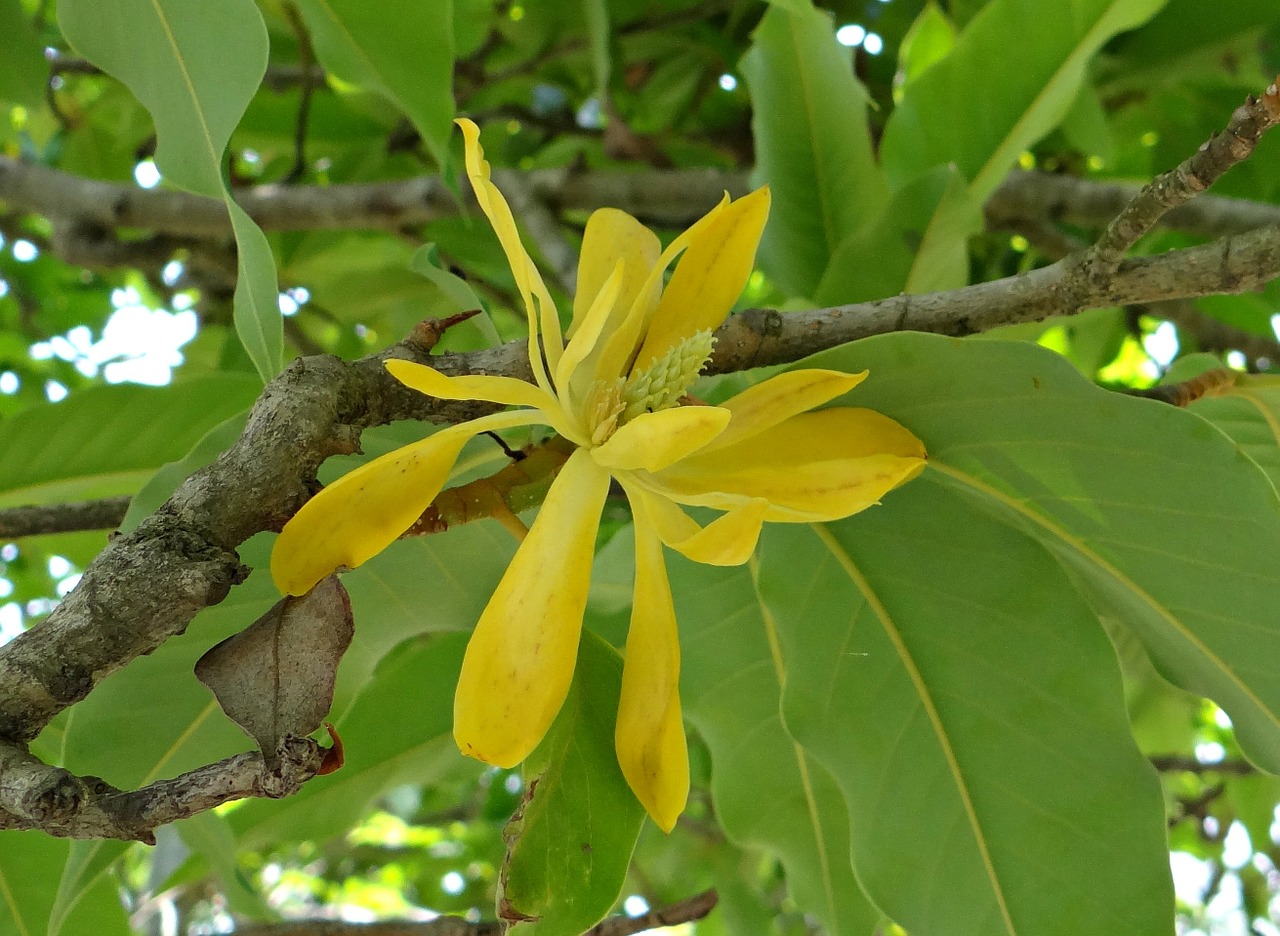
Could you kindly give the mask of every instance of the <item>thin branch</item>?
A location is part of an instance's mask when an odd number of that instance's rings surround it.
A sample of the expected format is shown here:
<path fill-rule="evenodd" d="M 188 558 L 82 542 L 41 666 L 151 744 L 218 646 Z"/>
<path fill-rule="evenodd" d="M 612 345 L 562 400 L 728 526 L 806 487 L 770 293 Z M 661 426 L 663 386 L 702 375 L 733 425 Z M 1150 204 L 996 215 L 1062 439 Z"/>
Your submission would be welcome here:
<path fill-rule="evenodd" d="M 17 507 L 0 510 L 0 540 L 11 540 L 28 536 L 81 531 L 110 530 L 117 527 L 126 514 L 131 499 L 128 495 L 81 502 Z"/>
<path fill-rule="evenodd" d="M 272 63 L 268 65 L 262 81 L 263 86 L 278 93 L 295 86 L 304 84 L 320 88 L 326 87 L 327 79 L 324 70 L 317 65 L 289 64 Z M 86 60 L 58 50 L 50 50 L 45 53 L 53 74 L 70 75 L 104 75 L 100 68 Z"/>
<path fill-rule="evenodd" d="M 1225 130 L 1215 134 L 1193 155 L 1176 167 L 1152 180 L 1112 221 L 1084 260 L 1091 279 L 1102 280 L 1112 273 L 1136 241 L 1153 227 L 1171 209 L 1187 203 L 1206 190 L 1229 169 L 1251 155 L 1265 132 L 1280 122 L 1280 91 L 1274 81 L 1259 99 L 1250 95 L 1244 104 L 1234 111 Z"/>
<path fill-rule="evenodd" d="M 250 797 L 278 798 L 293 794 L 319 771 L 325 751 L 310 738 L 289 738 L 271 764 L 258 752 L 241 754 L 131 792 L 120 791 L 97 777 L 78 777 L 61 768 L 48 766 L 18 747 L 0 744 L 0 829 L 39 829 L 51 835 L 74 838 L 117 839 L 155 844 L 154 830 L 161 825 L 193 816 L 235 799 Z"/>
<path fill-rule="evenodd" d="M 284 180 L 284 184 L 293 184 L 306 175 L 306 142 L 312 93 L 315 86 L 308 78 L 316 61 L 310 35 L 295 3 L 287 2 L 283 5 L 283 11 L 298 42 L 299 48 L 300 65 L 304 79 L 301 84 L 300 97 L 294 132 L 294 164 Z"/>
<path fill-rule="evenodd" d="M 444 916 L 430 921 L 382 921 L 371 923 L 353 923 L 331 920 L 303 920 L 242 926 L 234 930 L 235 936 L 497 936 L 504 931 L 501 923 L 494 921 L 471 923 L 461 918 Z M 638 916 L 618 916 L 605 919 L 586 932 L 583 936 L 631 936 L 648 930 L 679 925 L 703 919 L 715 908 L 719 897 L 713 888 L 686 899 Z"/>
<path fill-rule="evenodd" d="M 1242 776 L 1251 775 L 1257 772 L 1257 768 L 1244 759 L 1234 759 L 1211 762 L 1202 761 L 1192 756 L 1174 754 L 1153 756 L 1149 759 L 1155 769 L 1161 772 L 1188 772 L 1197 774 L 1216 773 Z"/>

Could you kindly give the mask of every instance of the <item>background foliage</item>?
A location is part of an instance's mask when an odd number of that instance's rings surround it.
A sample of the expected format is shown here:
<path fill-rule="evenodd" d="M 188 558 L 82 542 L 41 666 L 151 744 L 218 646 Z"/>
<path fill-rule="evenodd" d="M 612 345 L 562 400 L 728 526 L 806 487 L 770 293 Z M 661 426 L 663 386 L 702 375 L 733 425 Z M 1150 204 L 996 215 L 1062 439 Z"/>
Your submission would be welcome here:
<path fill-rule="evenodd" d="M 930 470 L 875 509 L 836 524 L 770 530 L 748 567 L 719 570 L 672 560 L 694 768 L 691 808 L 669 837 L 645 825 L 612 760 L 611 721 L 630 596 L 629 517 L 614 509 L 602 536 L 578 679 L 562 717 L 522 775 L 464 761 L 450 739 L 452 687 L 469 631 L 515 547 L 492 520 L 401 543 L 345 578 L 357 621 L 330 715 L 347 745 L 348 765 L 283 801 L 250 800 L 164 828 L 155 849 L 0 831 L 0 934 L 219 932 L 298 915 L 360 920 L 441 912 L 490 919 L 498 896 L 543 918 L 518 932 L 579 933 L 629 896 L 660 907 L 714 885 L 721 904 L 696 933 L 1133 934 L 1182 931 L 1279 933 L 1280 787 L 1280 509 L 1280 387 L 1267 375 L 1275 359 L 1275 285 L 1262 293 L 1088 312 L 964 340 L 897 332 L 824 352 L 820 365 L 872 374 L 851 400 L 893 416 L 925 440 Z M 231 197 L 250 185 L 319 186 L 439 175 L 456 194 L 460 148 L 449 123 L 457 113 L 478 120 L 494 167 L 578 176 L 700 169 L 771 185 L 775 207 L 743 305 L 795 309 L 961 287 L 1043 265 L 1095 233 L 1079 224 L 1010 233 L 982 212 L 1014 166 L 1099 181 L 1146 180 L 1189 156 L 1280 69 L 1280 13 L 1273 0 L 1184 0 L 847 0 L 505 2 L 0 0 L 0 144 L 4 155 L 87 179 L 184 189 L 224 201 L 234 224 L 225 237 L 117 230 L 96 254 L 67 218 L 0 203 L 0 509 L 133 495 L 126 530 L 234 440 L 261 385 L 297 354 L 364 355 L 402 339 L 418 321 L 479 305 L 486 314 L 447 333 L 450 350 L 473 350 L 518 336 L 524 317 L 495 237 L 466 212 L 445 211 L 427 224 L 265 231 Z M 191 671 L 206 649 L 258 618 L 278 597 L 265 571 L 268 533 L 240 550 L 255 574 L 154 654 L 135 661 L 49 727 L 31 749 L 46 760 L 129 789 L 249 748 Z M 38 624 L 106 541 L 101 530 L 24 537 L 0 546 L 0 641 Z M 560 298 L 567 297 L 585 213 L 541 195 L 520 213 Z M 1186 411 L 1116 391 L 1223 366 L 1251 375 Z M 1214 191 L 1265 204 L 1280 201 L 1280 143 L 1270 137 Z M 419 436 L 424 427 L 400 424 L 365 433 L 365 458 Z M 1204 239 L 1170 226 L 1141 241 L 1138 253 L 1156 253 Z M 505 463 L 497 447 L 477 443 L 463 461 L 473 476 Z M 679 204 L 641 216 L 668 235 L 694 216 Z M 760 375 L 708 378 L 699 395 L 714 400 Z M 508 832 L 502 830 L 538 774 L 542 791 Z M 326 462 L 322 481 L 359 463 L 354 455 Z"/>

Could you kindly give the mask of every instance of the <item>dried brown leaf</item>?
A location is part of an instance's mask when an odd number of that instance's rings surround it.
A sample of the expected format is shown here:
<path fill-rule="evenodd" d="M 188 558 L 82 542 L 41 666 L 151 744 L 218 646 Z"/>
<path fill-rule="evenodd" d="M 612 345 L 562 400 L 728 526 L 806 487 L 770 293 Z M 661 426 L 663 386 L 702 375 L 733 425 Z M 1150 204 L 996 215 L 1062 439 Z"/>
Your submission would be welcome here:
<path fill-rule="evenodd" d="M 353 622 L 349 597 L 335 575 L 330 575 L 302 597 L 285 597 L 245 630 L 220 642 L 203 655 L 195 667 L 195 676 L 211 690 L 225 713 L 256 741 L 269 761 L 289 736 L 305 736 L 319 728 L 331 706 L 338 665 L 353 636 Z"/>

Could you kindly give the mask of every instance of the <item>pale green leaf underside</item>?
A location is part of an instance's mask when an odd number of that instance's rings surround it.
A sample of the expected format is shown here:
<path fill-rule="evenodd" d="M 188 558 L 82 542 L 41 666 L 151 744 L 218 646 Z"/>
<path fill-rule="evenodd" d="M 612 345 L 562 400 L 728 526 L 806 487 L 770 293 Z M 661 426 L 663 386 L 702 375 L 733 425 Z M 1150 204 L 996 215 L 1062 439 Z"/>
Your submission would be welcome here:
<path fill-rule="evenodd" d="M 857 390 L 857 401 L 895 417 L 925 440 L 933 477 L 1043 543 L 1064 563 L 1091 602 L 1138 634 L 1159 669 L 1178 686 L 1213 699 L 1228 712 L 1248 756 L 1271 772 L 1280 771 L 1280 633 L 1273 608 L 1280 589 L 1280 504 L 1268 479 L 1227 437 L 1193 414 L 1164 404 L 1102 391 L 1083 380 L 1059 356 L 1027 344 L 963 341 L 901 333 L 821 354 L 814 362 L 854 371 L 870 367 L 871 377 Z"/>
<path fill-rule="evenodd" d="M 1097 621 L 1050 556 L 1037 545 L 934 482 L 924 479 L 888 496 L 883 506 L 826 527 L 772 527 L 762 547 L 761 590 L 777 618 L 789 678 L 782 705 L 787 725 L 836 777 L 850 806 L 853 849 L 858 876 L 878 906 L 911 932 L 1067 936 L 1083 930 L 1113 936 L 1166 929 L 1174 914 L 1158 781 L 1130 738 L 1116 659 Z M 964 531 L 942 538 L 939 530 Z"/>

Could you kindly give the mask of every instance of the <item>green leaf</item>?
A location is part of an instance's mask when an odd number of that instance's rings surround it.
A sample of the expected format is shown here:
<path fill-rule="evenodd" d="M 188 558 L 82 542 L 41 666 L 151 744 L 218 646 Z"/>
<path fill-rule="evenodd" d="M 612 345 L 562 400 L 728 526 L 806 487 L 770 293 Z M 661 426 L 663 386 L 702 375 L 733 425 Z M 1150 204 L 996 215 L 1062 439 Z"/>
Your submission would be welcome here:
<path fill-rule="evenodd" d="M 237 853 L 240 845 L 232 831 L 227 817 L 208 811 L 174 824 L 186 846 L 206 859 L 217 877 L 222 894 L 226 897 L 229 908 L 236 916 L 256 920 L 271 920 L 275 914 L 263 895 L 259 893 L 247 875 L 240 869 Z"/>
<path fill-rule="evenodd" d="M 701 566 L 669 553 L 667 564 L 681 630 L 682 657 L 681 693 L 686 715 L 708 744 L 712 757 L 712 791 L 718 820 L 734 844 L 778 855 L 786 872 L 788 890 L 801 909 L 819 919 L 829 933 L 862 936 L 871 932 L 881 915 L 864 899 L 850 863 L 849 818 L 841 794 L 828 771 L 788 734 L 782 723 L 779 698 L 789 675 L 780 656 L 772 620 L 760 602 L 749 570 Z"/>
<path fill-rule="evenodd" d="M 867 119 L 868 95 L 851 70 L 850 52 L 835 41 L 830 15 L 810 9 L 794 13 L 776 5 L 767 11 L 754 35 L 754 45 L 741 62 L 751 92 L 758 181 L 771 186 L 774 202 L 760 250 L 760 264 L 770 278 L 791 295 L 812 297 L 838 245 L 870 219 L 877 217 L 887 201 L 887 191 L 873 154 Z"/>
<path fill-rule="evenodd" d="M 164 177 L 190 191 L 224 200 L 230 213 L 238 248 L 235 323 L 244 346 L 264 382 L 282 367 L 283 336 L 274 263 L 262 231 L 233 201 L 223 179 L 222 160 L 229 138 L 262 80 L 267 62 L 268 36 L 260 14 L 253 0 L 229 0 L 214 5 L 193 4 L 179 0 L 123 0 L 109 5 L 88 0 L 66 0 L 58 5 L 58 18 L 65 37 L 79 53 L 127 86 L 151 114 L 156 126 L 156 164 Z"/>
<path fill-rule="evenodd" d="M 329 72 L 342 81 L 367 87 L 389 99 L 409 118 L 440 168 L 449 166 L 448 143 L 454 111 L 452 88 L 454 53 L 453 0 L 442 0 L 426 7 L 412 0 L 391 0 L 374 4 L 356 0 L 297 0 L 320 60 Z"/>
<path fill-rule="evenodd" d="M 1236 384 L 1217 396 L 1206 397 L 1191 404 L 1191 411 L 1206 419 L 1225 433 L 1267 474 L 1276 490 L 1280 491 L 1280 384 L 1274 383 L 1275 377 L 1238 375 Z M 1221 367 L 1221 362 L 1213 359 L 1216 366 Z"/>
<path fill-rule="evenodd" d="M 211 375 L 160 387 L 125 385 L 92 388 L 76 393 L 63 402 L 37 405 L 0 423 L 0 505 L 53 502 L 135 493 L 164 463 L 183 457 L 202 433 L 252 402 L 260 386 L 252 377 L 240 375 Z"/>
<path fill-rule="evenodd" d="M 0 100 L 32 108 L 42 106 L 45 86 L 50 69 L 42 54 L 40 43 L 20 0 L 0 0 L 0 61 L 5 64 L 0 70 Z"/>
<path fill-rule="evenodd" d="M 522 767 L 527 784 L 525 801 L 505 833 L 519 835 L 510 845 L 500 880 L 499 914 L 514 913 L 537 920 L 515 925 L 513 932 L 530 936 L 579 936 L 604 917 L 618 900 L 645 813 L 619 769 L 614 743 L 614 729 L 621 684 L 622 661 L 616 650 L 590 631 L 583 631 L 572 687 L 554 724 Z"/>
<path fill-rule="evenodd" d="M 855 868 L 872 901 L 908 931 L 962 934 L 1124 934 L 1166 932 L 1174 916 L 1159 782 L 1129 734 L 1119 671 L 1107 638 L 1054 559 L 1029 539 L 932 480 L 917 480 L 865 513 L 832 525 L 771 527 L 761 550 L 761 591 L 777 622 L 788 678 L 782 704 L 786 725 L 835 776 L 850 806 Z"/>
<path fill-rule="evenodd" d="M 41 831 L 18 832 L 4 831 L 0 833 L 0 936 L 54 936 L 60 930 L 70 933 L 129 933 L 127 917 L 118 895 L 116 884 L 109 875 L 96 873 L 89 878 L 79 877 L 83 890 L 73 895 L 66 889 L 65 879 L 84 867 L 84 856 L 91 850 L 103 848 L 105 843 L 75 842 L 54 838 Z M 118 855 L 123 843 L 109 843 L 105 847 Z"/>
<path fill-rule="evenodd" d="M 1193 414 L 1165 404 L 1104 391 L 1086 382 L 1060 357 L 1031 345 L 996 342 L 967 342 L 903 333 L 856 343 L 813 358 L 815 364 L 851 371 L 870 368 L 872 376 L 856 393 L 857 402 L 895 417 L 926 442 L 931 475 L 1041 542 L 1062 562 L 1091 603 L 1138 635 L 1159 671 L 1174 684 L 1218 703 L 1230 716 L 1245 754 L 1265 769 L 1280 773 L 1280 630 L 1274 612 L 1275 595 L 1280 594 L 1280 503 L 1268 478 L 1228 438 Z"/>
<path fill-rule="evenodd" d="M 886 124 L 881 151 L 882 162 L 895 188 L 933 166 L 954 162 L 970 184 L 975 201 L 984 201 L 1014 164 L 1019 154 L 1055 127 L 1074 103 L 1089 60 L 1111 36 L 1141 24 L 1161 7 L 1165 0 L 1064 0 L 1049 5 L 1037 0 L 992 0 L 962 32 L 951 53 L 904 89 L 904 96 Z M 993 80 L 992 69 L 998 66 L 999 80 Z"/>
<path fill-rule="evenodd" d="M 1273 0 L 1238 0 L 1225 4 L 1206 4 L 1198 0 L 1169 0 L 1161 12 L 1141 31 L 1120 41 L 1115 48 L 1120 57 L 1138 67 L 1163 66 L 1197 51 L 1215 47 L 1240 34 L 1277 22 L 1277 8 Z"/>
<path fill-rule="evenodd" d="M 955 26 L 934 0 L 929 0 L 904 37 L 899 50 L 898 61 L 898 73 L 895 79 L 895 87 L 901 87 L 907 85 L 934 64 L 945 58 L 954 46 L 957 33 Z"/>
<path fill-rule="evenodd" d="M 968 282 L 968 237 L 982 228 L 981 208 L 969 199 L 966 184 L 953 167 L 939 167 L 907 185 L 893 195 L 879 219 L 848 236 L 836 249 L 813 299 L 819 306 L 867 301 L 906 292 L 919 293 L 959 288 Z"/>
<path fill-rule="evenodd" d="M 607 0 L 582 0 L 583 13 L 590 42 L 592 67 L 596 83 L 596 92 L 602 102 L 608 100 L 612 60 L 610 45 L 610 21 Z"/>

